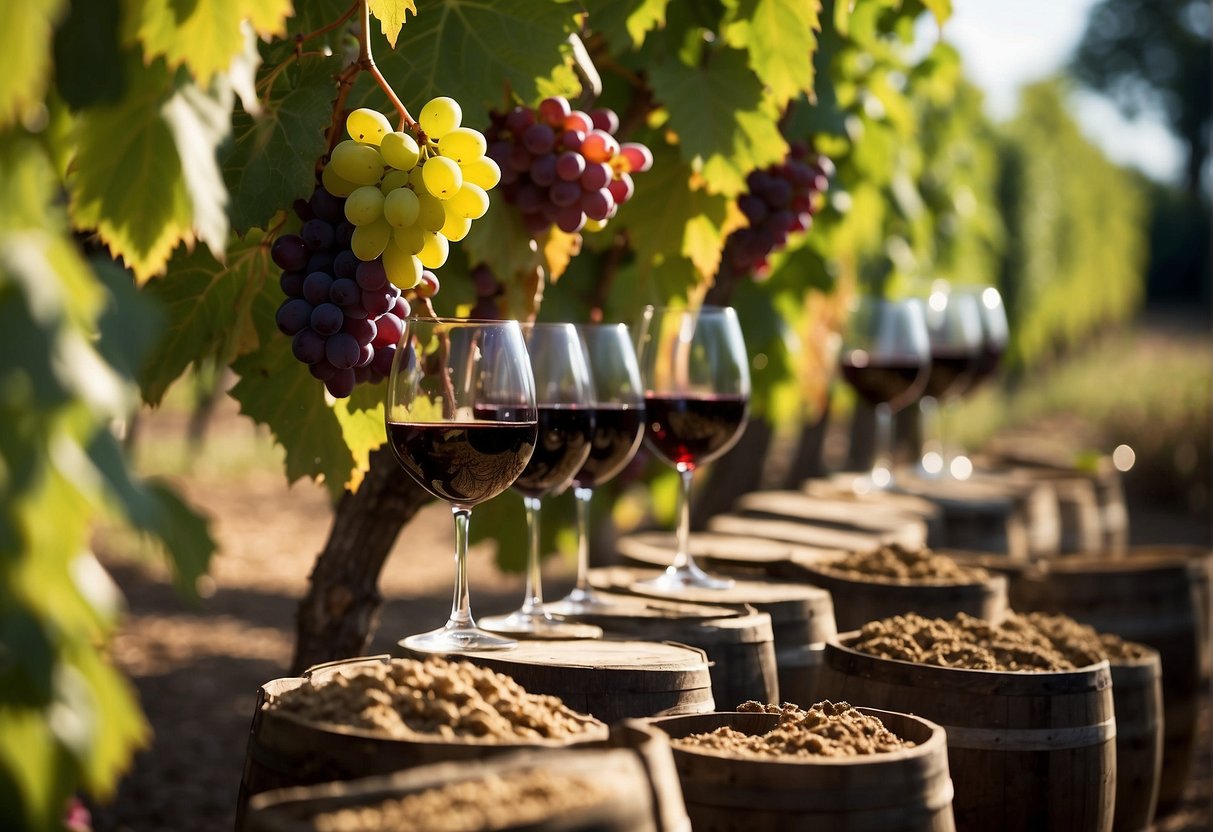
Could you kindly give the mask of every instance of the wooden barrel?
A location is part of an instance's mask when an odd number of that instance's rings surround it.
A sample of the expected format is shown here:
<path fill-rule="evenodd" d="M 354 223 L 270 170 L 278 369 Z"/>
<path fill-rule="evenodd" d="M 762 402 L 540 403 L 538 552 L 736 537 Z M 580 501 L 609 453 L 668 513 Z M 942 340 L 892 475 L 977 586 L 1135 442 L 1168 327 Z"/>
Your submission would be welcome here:
<path fill-rule="evenodd" d="M 1124 552 L 1109 552 L 1110 557 L 1131 559 L 1170 558 L 1187 561 L 1190 566 L 1196 594 L 1196 611 L 1201 644 L 1201 680 L 1207 683 L 1213 670 L 1213 551 L 1206 547 L 1193 545 L 1150 545 L 1129 547 Z"/>
<path fill-rule="evenodd" d="M 798 491 L 757 491 L 742 496 L 734 504 L 734 513 L 749 517 L 790 520 L 820 527 L 878 535 L 882 541 L 899 545 L 907 549 L 919 549 L 927 545 L 928 533 L 927 525 L 921 517 L 890 505 L 873 502 L 860 506 L 855 501 L 814 497 Z"/>
<path fill-rule="evenodd" d="M 1061 612 L 1095 628 L 1154 648 L 1160 652 L 1164 709 L 1164 748 L 1161 784 L 1158 805 L 1161 814 L 1177 806 L 1185 787 L 1193 755 L 1197 709 L 1202 689 L 1200 679 L 1201 643 L 1195 583 L 1191 563 L 1183 559 L 1141 556 L 1117 561 L 1088 556 L 1064 558 L 1049 562 L 1010 586 L 1012 606 L 1017 609 Z"/>
<path fill-rule="evenodd" d="M 770 614 L 749 608 L 743 609 L 645 599 L 599 592 L 600 597 L 612 605 L 602 611 L 568 616 L 572 619 L 598 625 L 608 635 L 681 643 L 703 650 L 709 660 L 713 700 L 728 708 L 750 699 L 765 702 L 780 702 L 774 639 Z"/>
<path fill-rule="evenodd" d="M 901 476 L 897 482 L 897 490 L 931 500 L 943 511 L 946 547 L 1001 554 L 1019 560 L 1035 557 L 1051 557 L 1059 551 L 1060 525 L 1055 494 L 1045 485 L 999 476 L 975 476 L 965 481 L 946 479 L 931 480 Z"/>
<path fill-rule="evenodd" d="M 386 802 L 451 788 L 482 788 L 487 777 L 546 778 L 549 790 L 565 780 L 589 784 L 587 788 L 563 792 L 571 804 L 556 811 L 535 807 L 535 815 L 520 823 L 517 811 L 506 801 L 490 807 L 489 823 L 475 827 L 486 832 L 524 829 L 545 832 L 662 832 L 651 796 L 647 774 L 637 757 L 626 750 L 599 749 L 582 751 L 519 752 L 487 761 L 437 763 L 390 775 L 278 790 L 259 795 L 251 801 L 245 828 L 250 832 L 314 832 L 317 817 L 343 810 L 371 812 Z M 380 829 L 389 832 L 397 827 L 385 823 Z M 412 816 L 425 829 L 425 818 Z"/>
<path fill-rule="evenodd" d="M 574 740 L 536 740 L 512 743 L 470 737 L 398 739 L 368 730 L 307 722 L 295 714 L 265 707 L 270 699 L 284 692 L 370 662 L 387 662 L 387 655 L 329 663 L 309 670 L 303 676 L 271 680 L 260 687 L 247 744 L 237 807 L 237 829 L 241 824 L 248 800 L 253 795 L 273 789 L 385 774 L 434 762 L 474 760 L 522 749 L 555 748 L 605 741 L 607 734 L 606 726 L 596 727 Z"/>
<path fill-rule="evenodd" d="M 702 650 L 671 643 L 609 639 L 594 640 L 551 640 L 521 641 L 516 649 L 461 654 L 460 658 L 511 676 L 529 692 L 559 696 L 569 708 L 591 715 L 609 724 L 627 718 L 710 712 L 715 708 L 707 658 Z"/>
<path fill-rule="evenodd" d="M 817 701 L 815 689 L 825 642 L 836 635 L 833 607 L 828 591 L 807 584 L 767 580 L 737 580 L 734 586 L 724 590 L 684 589 L 675 594 L 663 593 L 645 587 L 637 583 L 657 576 L 660 570 L 619 567 L 608 567 L 590 570 L 590 581 L 596 588 L 645 597 L 693 603 L 732 606 L 744 609 L 746 605 L 770 615 L 775 652 L 780 699 L 807 707 Z M 733 703 L 721 703 L 728 707 Z"/>
<path fill-rule="evenodd" d="M 829 591 L 833 601 L 837 628 L 842 631 L 858 629 L 868 622 L 913 611 L 925 617 L 951 618 L 960 611 L 993 622 L 1001 621 L 1007 612 L 1007 580 L 1003 575 L 991 574 L 984 579 L 960 583 L 901 582 L 876 576 L 860 577 L 822 568 L 833 558 L 821 558 L 817 563 L 801 560 L 802 579 Z"/>
<path fill-rule="evenodd" d="M 951 808 L 952 791 L 944 732 L 939 726 L 918 717 L 860 707 L 861 712 L 878 717 L 892 733 L 915 743 L 914 748 L 864 756 L 772 759 L 744 758 L 674 746 L 674 756 L 688 813 L 695 829 L 744 832 L 779 832 L 814 829 L 859 832 L 950 832 L 955 829 Z M 653 722 L 674 739 L 727 726 L 746 734 L 763 734 L 778 725 L 779 715 L 758 713 L 715 713 L 658 719 Z"/>
<path fill-rule="evenodd" d="M 826 647 L 821 687 L 823 698 L 912 713 L 943 725 L 947 735 L 949 764 L 955 788 L 953 804 L 957 828 L 987 830 L 1111 830 L 1116 773 L 1116 732 L 1110 671 L 1107 661 L 1080 670 L 1061 672 L 1002 672 L 938 667 L 870 656 L 845 646 L 854 636 L 848 633 Z"/>
<path fill-rule="evenodd" d="M 1113 700 L 1116 722 L 1116 788 L 1113 832 L 1136 832 L 1149 829 L 1156 809 L 1160 785 L 1163 744 L 1163 713 L 1160 660 L 1157 651 L 1152 650 L 1144 658 L 1133 661 L 1118 661 L 1110 666 Z"/>
<path fill-rule="evenodd" d="M 636 756 L 646 772 L 657 822 L 660 832 L 691 832 L 691 823 L 687 814 L 678 774 L 667 735 L 645 720 L 628 719 L 612 726 L 609 741 L 611 747 L 628 749 Z"/>
<path fill-rule="evenodd" d="M 777 576 L 785 564 L 805 554 L 812 555 L 834 553 L 845 551 L 840 549 L 802 546 L 774 540 L 706 531 L 698 531 L 690 536 L 690 549 L 699 564 L 707 568 L 737 576 Z M 617 541 L 617 551 L 624 561 L 633 565 L 664 568 L 670 564 L 676 546 L 675 535 L 669 532 L 645 531 L 620 536 Z"/>
<path fill-rule="evenodd" d="M 722 514 L 709 519 L 708 530 L 745 538 L 769 539 L 781 542 L 824 549 L 848 551 L 871 551 L 889 543 L 896 542 L 898 535 L 893 533 L 841 529 L 792 520 L 745 516 L 736 514 Z M 925 540 L 925 529 L 923 529 L 919 545 Z"/>
<path fill-rule="evenodd" d="M 873 491 L 857 494 L 854 489 L 856 474 L 850 473 L 806 480 L 801 486 L 802 491 L 812 497 L 819 497 L 837 501 L 852 503 L 861 511 L 873 505 L 889 509 L 920 519 L 927 527 L 927 545 L 933 548 L 946 546 L 945 530 L 942 512 L 938 506 L 930 501 L 915 495 L 890 491 Z"/>

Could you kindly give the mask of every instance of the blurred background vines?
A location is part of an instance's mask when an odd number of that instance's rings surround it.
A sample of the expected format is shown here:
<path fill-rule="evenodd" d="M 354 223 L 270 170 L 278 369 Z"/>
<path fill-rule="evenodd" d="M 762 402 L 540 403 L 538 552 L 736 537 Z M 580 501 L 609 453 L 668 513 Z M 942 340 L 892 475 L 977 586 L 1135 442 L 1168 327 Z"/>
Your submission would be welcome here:
<path fill-rule="evenodd" d="M 214 549 L 209 520 L 192 511 L 167 481 L 137 473 L 126 455 L 140 410 L 197 381 L 198 441 L 216 393 L 229 395 L 281 445 L 287 478 L 322 480 L 335 504 L 334 520 L 300 609 L 295 666 L 359 652 L 376 624 L 379 570 L 398 533 L 425 501 L 384 454 L 381 389 L 365 384 L 349 399 L 333 402 L 276 332 L 277 274 L 267 255 L 273 237 L 293 228 L 288 208 L 311 192 L 337 106 L 390 108 L 370 74 L 344 72 L 370 48 L 385 79 L 411 108 L 443 94 L 462 104 L 464 124 L 486 130 L 490 111 L 564 94 L 577 106 L 611 106 L 621 117 L 619 137 L 649 145 L 655 165 L 636 179 L 636 194 L 602 232 L 529 238 L 516 211 L 494 192 L 491 208 L 441 270 L 440 313 L 465 314 L 478 299 L 472 269 L 487 264 L 501 287 L 492 302 L 503 317 L 631 321 L 645 302 L 730 303 L 739 309 L 752 355 L 754 421 L 738 451 L 720 461 L 700 491 L 701 517 L 758 485 L 789 484 L 823 469 L 824 426 L 850 416 L 854 403 L 830 392 L 834 337 L 855 292 L 912 293 L 934 278 L 999 285 L 1008 300 L 1013 338 L 1007 381 L 963 404 L 959 434 L 971 444 L 1028 421 L 1075 413 L 1095 447 L 1143 434 L 1138 461 L 1197 511 L 1208 503 L 1209 411 L 1207 356 L 1148 348 L 1114 332 L 1148 301 L 1208 306 L 1208 18 L 1187 1 L 1102 0 L 1068 77 L 1026 89 L 1016 117 L 995 125 L 946 36 L 952 0 L 720 0 L 682 4 L 665 0 L 494 0 L 493 4 L 440 0 L 286 0 L 51 0 L 8 5 L 0 50 L 0 390 L 0 828 L 57 829 L 73 792 L 104 800 L 148 733 L 130 686 L 107 657 L 122 598 L 91 551 L 97 528 L 119 528 L 168 560 L 182 594 L 191 594 Z M 754 172 L 781 164 L 795 143 L 833 162 L 809 229 L 793 233 L 756 276 L 721 263 L 728 237 L 749 223 L 739 205 Z M 1157 99 L 1191 154 L 1184 183 L 1171 188 L 1114 165 L 1078 130 L 1068 104 L 1075 83 L 1106 93 L 1128 110 Z M 627 527 L 672 511 L 673 477 L 641 462 L 618 484 L 613 519 Z M 508 496 L 478 510 L 477 534 L 497 538 L 503 568 L 521 564 L 521 514 Z M 1139 48 L 1144 6 L 1171 23 L 1155 33 L 1180 60 L 1169 74 Z M 1106 385 L 1080 398 L 1078 381 L 1123 371 L 1142 387 Z M 555 552 L 569 535 L 554 500 L 544 548 Z M 1162 405 L 1126 408 L 1128 395 Z M 366 13 L 379 24 L 360 42 Z"/>

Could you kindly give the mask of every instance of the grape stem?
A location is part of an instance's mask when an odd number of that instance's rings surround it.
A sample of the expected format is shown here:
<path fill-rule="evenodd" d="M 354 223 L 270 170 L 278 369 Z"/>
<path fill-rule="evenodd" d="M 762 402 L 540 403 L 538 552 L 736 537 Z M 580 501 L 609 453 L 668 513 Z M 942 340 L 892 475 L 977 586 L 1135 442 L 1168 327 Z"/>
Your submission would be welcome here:
<path fill-rule="evenodd" d="M 296 35 L 295 39 L 296 45 L 296 49 L 299 50 L 303 43 L 314 38 L 336 29 L 352 17 L 359 9 L 362 4 L 362 0 L 356 0 L 337 19 L 310 32 Z"/>
<path fill-rule="evenodd" d="M 363 10 L 363 15 L 361 31 L 359 37 L 359 56 L 356 66 L 372 75 L 378 85 L 383 91 L 400 116 L 398 130 L 402 131 L 406 128 L 413 128 L 416 122 L 398 96 L 384 77 L 375 63 L 371 48 L 371 15 L 368 3 L 364 0 L 360 0 Z"/>

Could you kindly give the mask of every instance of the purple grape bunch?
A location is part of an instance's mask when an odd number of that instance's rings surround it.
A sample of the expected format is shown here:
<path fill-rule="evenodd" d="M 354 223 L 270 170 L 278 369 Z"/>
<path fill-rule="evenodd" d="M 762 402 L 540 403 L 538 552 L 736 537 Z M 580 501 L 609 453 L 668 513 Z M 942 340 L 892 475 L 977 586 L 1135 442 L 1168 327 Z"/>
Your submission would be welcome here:
<path fill-rule="evenodd" d="M 308 200 L 297 200 L 293 209 L 303 224 L 298 233 L 279 236 L 271 246 L 271 259 L 281 269 L 280 288 L 286 297 L 275 313 L 278 330 L 292 338 L 292 353 L 337 398 L 349 397 L 357 383 L 378 383 L 387 376 L 410 309 L 409 300 L 388 279 L 381 257 L 368 261 L 359 260 L 350 248 L 354 226 L 344 218 L 344 201 L 318 185 Z M 438 285 L 435 276 L 426 270 L 417 290 Z"/>
<path fill-rule="evenodd" d="M 648 147 L 637 143 L 619 143 L 614 135 L 619 129 L 619 118 L 611 109 L 597 108 L 588 113 L 573 109 L 563 97 L 548 97 L 537 108 L 517 107 L 505 114 L 492 112 L 490 129 L 485 133 L 489 143 L 487 154 L 501 168 L 501 192 L 504 199 L 518 208 L 529 233 L 538 237 L 554 225 L 568 233 L 600 229 L 634 193 L 633 173 L 650 170 L 654 159 Z"/>
<path fill-rule="evenodd" d="M 769 271 L 769 255 L 785 247 L 791 234 L 808 231 L 821 204 L 821 196 L 828 188 L 830 179 L 834 174 L 834 164 L 825 156 L 811 153 L 805 144 L 793 141 L 786 159 L 781 163 L 751 172 L 747 178 L 747 192 L 738 198 L 738 206 L 749 222 L 749 226 L 733 231 L 726 240 L 722 260 L 723 266 L 739 274 L 748 273 L 761 280 Z"/>

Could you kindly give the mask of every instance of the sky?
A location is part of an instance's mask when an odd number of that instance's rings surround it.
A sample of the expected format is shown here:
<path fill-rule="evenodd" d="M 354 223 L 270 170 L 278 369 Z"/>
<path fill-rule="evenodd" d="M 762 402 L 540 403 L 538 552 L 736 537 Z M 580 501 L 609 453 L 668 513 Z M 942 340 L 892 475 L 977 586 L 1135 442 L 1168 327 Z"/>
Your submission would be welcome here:
<path fill-rule="evenodd" d="M 944 38 L 961 52 L 968 76 L 986 92 L 988 113 L 998 121 L 1014 115 L 1019 87 L 1055 73 L 1067 61 L 1081 38 L 1088 12 L 1098 0 L 953 0 L 953 15 L 944 28 Z M 1138 168 L 1155 179 L 1176 181 L 1181 170 L 1183 150 L 1160 120 L 1143 118 L 1127 122 L 1110 102 L 1087 92 L 1074 96 L 1075 116 L 1085 132 L 1116 162 Z"/>

